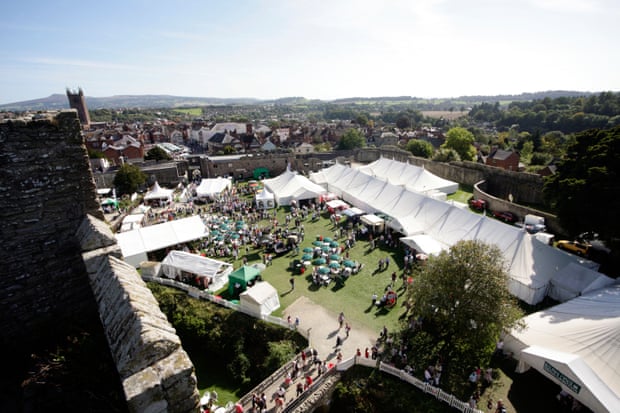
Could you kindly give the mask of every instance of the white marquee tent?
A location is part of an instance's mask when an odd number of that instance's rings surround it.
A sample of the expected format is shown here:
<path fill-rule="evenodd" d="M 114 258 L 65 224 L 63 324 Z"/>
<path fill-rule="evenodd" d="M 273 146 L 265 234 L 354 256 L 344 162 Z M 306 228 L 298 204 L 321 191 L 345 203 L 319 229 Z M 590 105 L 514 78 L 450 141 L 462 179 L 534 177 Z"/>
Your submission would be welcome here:
<path fill-rule="evenodd" d="M 174 190 L 170 189 L 161 188 L 156 181 L 152 188 L 145 194 L 144 198 L 145 204 L 153 201 L 157 201 L 162 204 L 164 204 L 172 202 L 172 197 Z"/>
<path fill-rule="evenodd" d="M 587 286 L 576 281 L 581 277 L 580 271 L 571 271 L 581 267 L 597 272 L 598 264 L 564 252 L 540 242 L 522 229 L 473 212 L 449 202 L 445 202 L 411 190 L 411 185 L 404 186 L 396 177 L 388 177 L 387 181 L 366 174 L 340 164 L 336 164 L 311 176 L 313 180 L 322 184 L 329 190 L 339 195 L 353 206 L 372 213 L 380 212 L 393 218 L 385 225 L 407 237 L 425 234 L 424 240 L 427 249 L 437 251 L 439 247 L 448 248 L 461 240 L 478 240 L 498 246 L 504 257 L 510 277 L 509 286 L 511 293 L 527 303 L 535 304 L 543 300 L 549 291 L 551 279 L 570 264 L 575 264 L 563 272 L 563 280 L 574 285 L 578 284 L 585 289 Z M 383 177 L 394 167 L 394 175 L 409 173 L 409 165 L 383 159 L 366 166 L 373 166 L 365 169 Z M 362 223 L 369 219 L 362 217 Z"/>
<path fill-rule="evenodd" d="M 210 198 L 212 199 L 223 192 L 225 190 L 230 189 L 232 185 L 231 180 L 226 178 L 219 177 L 217 178 L 202 179 L 200 185 L 196 189 L 196 194 L 198 198 Z"/>
<path fill-rule="evenodd" d="M 574 263 L 571 263 L 555 274 L 550 281 L 550 286 L 548 295 L 553 299 L 560 302 L 565 302 L 582 294 L 611 285 L 616 282 L 615 280 L 601 273 Z"/>
<path fill-rule="evenodd" d="M 548 309 L 527 316 L 523 320 L 526 324 L 525 329 L 513 331 L 504 338 L 504 351 L 512 353 L 519 362 L 519 372 L 532 367 L 560 386 L 572 396 L 595 412 L 617 412 L 620 405 L 620 339 L 620 283 L 594 291 Z"/>
<path fill-rule="evenodd" d="M 321 195 L 327 192 L 323 187 L 311 181 L 307 178 L 296 173 L 287 168 L 285 172 L 274 178 L 263 180 L 264 186 L 274 193 L 278 205 L 290 205 L 293 200 L 298 201 L 318 198 Z"/>
<path fill-rule="evenodd" d="M 139 268 L 141 262 L 147 261 L 147 253 L 175 245 L 199 239 L 208 235 L 208 231 L 200 216 L 196 216 L 170 221 L 164 223 L 144 227 L 134 230 L 116 234 L 115 235 L 122 254 L 125 261 Z"/>
<path fill-rule="evenodd" d="M 268 315 L 280 307 L 279 297 L 276 289 L 268 282 L 263 281 L 257 283 L 240 294 L 239 299 L 241 307 L 253 314 L 258 315 Z"/>
<path fill-rule="evenodd" d="M 275 195 L 266 188 L 261 189 L 263 190 L 258 191 L 255 195 L 255 202 L 258 209 L 270 209 L 275 207 Z"/>
<path fill-rule="evenodd" d="M 228 281 L 228 276 L 233 270 L 232 264 L 195 254 L 177 250 L 171 250 L 162 262 L 161 267 L 163 274 L 169 278 L 175 278 L 185 273 L 192 274 L 201 277 L 207 277 L 211 282 L 208 289 L 211 291 L 217 291 L 224 287 Z"/>

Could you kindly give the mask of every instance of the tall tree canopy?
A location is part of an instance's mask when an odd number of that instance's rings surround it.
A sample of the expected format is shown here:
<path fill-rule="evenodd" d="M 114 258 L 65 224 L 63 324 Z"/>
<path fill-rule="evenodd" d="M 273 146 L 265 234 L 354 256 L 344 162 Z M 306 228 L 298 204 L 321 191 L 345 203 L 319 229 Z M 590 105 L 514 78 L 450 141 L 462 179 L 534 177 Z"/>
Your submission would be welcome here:
<path fill-rule="evenodd" d="M 544 188 L 544 194 L 556 212 L 562 226 L 572 235 L 590 231 L 598 233 L 603 240 L 615 241 L 620 233 L 620 222 L 615 215 L 620 208 L 620 130 L 620 126 L 606 130 L 589 130 L 577 134 L 575 143 L 568 147 L 566 157 L 558 164 L 557 172 L 546 181 Z"/>
<path fill-rule="evenodd" d="M 446 134 L 446 141 L 441 147 L 445 149 L 453 149 L 458 153 L 461 160 L 467 160 L 471 161 L 475 159 L 476 154 L 476 150 L 473 144 L 475 140 L 474 135 L 466 129 L 462 127 L 453 127 Z"/>
<path fill-rule="evenodd" d="M 432 144 L 427 141 L 422 140 L 418 139 L 412 139 L 407 142 L 406 149 L 410 152 L 415 156 L 426 158 L 430 158 L 433 154 L 434 150 Z"/>
<path fill-rule="evenodd" d="M 339 142 L 339 149 L 351 149 L 360 148 L 365 146 L 366 140 L 362 133 L 356 129 L 348 129 L 342 136 Z"/>
<path fill-rule="evenodd" d="M 120 167 L 115 176 L 113 182 L 115 186 L 120 194 L 130 194 L 136 191 L 146 180 L 146 175 L 142 172 L 138 166 L 126 163 Z"/>
<path fill-rule="evenodd" d="M 172 159 L 165 150 L 158 146 L 154 147 L 148 151 L 144 158 L 146 160 L 153 160 L 157 161 L 162 160 L 168 160 Z"/>
<path fill-rule="evenodd" d="M 413 286 L 408 290 L 406 298 L 411 305 L 408 313 L 413 319 L 422 321 L 417 328 L 411 329 L 409 323 L 402 331 L 403 338 L 408 344 L 419 372 L 428 365 L 434 365 L 439 358 L 443 366 L 442 377 L 442 388 L 458 393 L 461 385 L 466 379 L 470 368 L 486 364 L 501 332 L 517 325 L 522 315 L 515 300 L 508 291 L 508 277 L 501 252 L 497 247 L 473 240 L 459 242 L 436 257 L 431 257 L 414 276 Z"/>

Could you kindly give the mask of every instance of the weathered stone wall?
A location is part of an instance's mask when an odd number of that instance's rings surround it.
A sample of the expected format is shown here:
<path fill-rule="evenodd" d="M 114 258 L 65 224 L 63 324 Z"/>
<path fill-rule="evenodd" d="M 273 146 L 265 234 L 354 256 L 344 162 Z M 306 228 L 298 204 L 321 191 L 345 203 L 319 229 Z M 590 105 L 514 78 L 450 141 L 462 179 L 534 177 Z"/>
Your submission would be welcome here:
<path fill-rule="evenodd" d="M 83 222 L 78 234 L 89 279 L 98 307 L 101 320 L 111 353 L 117 367 L 131 412 L 161 412 L 176 413 L 195 412 L 199 410 L 199 394 L 197 390 L 193 364 L 184 350 L 175 331 L 159 308 L 156 300 L 133 266 L 122 261 L 120 250 L 108 225 L 89 216 Z"/>
<path fill-rule="evenodd" d="M 96 310 L 75 236 L 76 230 L 86 213 L 103 218 L 102 213 L 96 201 L 96 191 L 89 169 L 89 164 L 81 133 L 81 126 L 75 111 L 65 111 L 50 119 L 29 122 L 13 121 L 0 124 L 0 229 L 2 244 L 0 255 L 1 268 L 0 286 L 0 345 L 5 348 L 17 348 L 40 341 L 55 333 L 60 333 L 71 324 L 96 316 Z"/>
<path fill-rule="evenodd" d="M 0 234 L 3 246 L 0 252 L 0 344 L 4 354 L 27 351 L 29 347 L 66 333 L 74 325 L 95 324 L 104 331 L 124 389 L 130 412 L 198 412 L 198 395 L 193 366 L 174 331 L 160 310 L 156 301 L 135 270 L 120 260 L 120 251 L 110 230 L 102 221 L 103 214 L 96 200 L 96 190 L 81 132 L 81 127 L 75 111 L 66 111 L 48 119 L 31 122 L 9 122 L 0 124 Z"/>

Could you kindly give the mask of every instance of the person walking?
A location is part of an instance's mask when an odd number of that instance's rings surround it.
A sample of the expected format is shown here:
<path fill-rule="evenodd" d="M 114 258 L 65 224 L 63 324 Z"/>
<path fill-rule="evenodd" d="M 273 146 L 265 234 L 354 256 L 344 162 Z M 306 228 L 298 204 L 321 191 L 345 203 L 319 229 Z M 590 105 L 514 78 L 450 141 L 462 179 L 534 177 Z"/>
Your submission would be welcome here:
<path fill-rule="evenodd" d="M 295 288 L 295 280 L 292 276 L 289 281 L 291 286 L 291 290 L 294 290 Z"/>
<path fill-rule="evenodd" d="M 349 332 L 350 334 L 351 327 L 348 322 L 345 324 L 345 328 L 346 338 L 350 337 L 349 336 Z"/>
<path fill-rule="evenodd" d="M 340 312 L 339 317 L 338 315 L 339 328 L 342 328 L 344 323 L 345 317 L 343 312 Z"/>

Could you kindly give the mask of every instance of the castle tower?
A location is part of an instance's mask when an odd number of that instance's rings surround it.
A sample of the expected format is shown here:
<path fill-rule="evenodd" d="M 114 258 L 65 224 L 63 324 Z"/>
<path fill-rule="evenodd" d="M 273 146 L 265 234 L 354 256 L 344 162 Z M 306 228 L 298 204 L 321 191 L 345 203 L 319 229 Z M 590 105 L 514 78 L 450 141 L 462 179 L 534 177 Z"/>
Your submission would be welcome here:
<path fill-rule="evenodd" d="M 90 124 L 90 119 L 83 92 L 83 91 L 80 87 L 77 92 L 71 90 L 67 88 L 66 92 L 69 102 L 70 108 L 77 110 L 80 122 L 84 128 L 88 128 Z"/>

